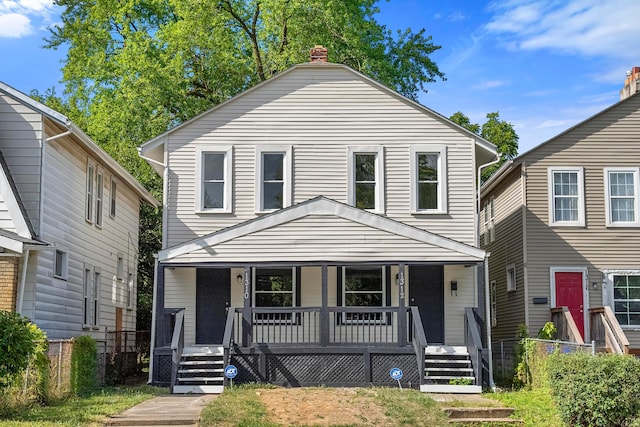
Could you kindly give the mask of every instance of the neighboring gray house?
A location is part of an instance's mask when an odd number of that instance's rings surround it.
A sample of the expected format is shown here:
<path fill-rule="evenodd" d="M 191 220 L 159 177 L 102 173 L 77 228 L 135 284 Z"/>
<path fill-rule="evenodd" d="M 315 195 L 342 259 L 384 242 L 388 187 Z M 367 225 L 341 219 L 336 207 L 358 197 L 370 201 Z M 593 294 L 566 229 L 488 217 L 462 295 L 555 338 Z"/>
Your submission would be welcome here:
<path fill-rule="evenodd" d="M 640 349 L 640 182 L 640 96 L 634 95 L 627 98 L 505 164 L 482 188 L 482 247 L 489 252 L 489 279 L 493 342 L 514 338 L 519 324 L 526 325 L 533 336 L 551 318 L 551 308 L 567 306 L 579 335 L 587 342 L 593 340 L 612 351 L 634 352 Z"/>
<path fill-rule="evenodd" d="M 479 269 L 485 262 L 485 252 L 477 247 L 476 203 L 478 166 L 496 159 L 496 147 L 439 115 L 343 65 L 330 63 L 322 61 L 297 65 L 139 147 L 140 154 L 164 177 L 163 249 L 158 255 L 154 318 L 152 383 L 172 385 L 174 392 L 219 392 L 222 388 L 222 363 L 238 367 L 236 382 L 258 381 L 289 385 L 333 385 L 394 384 L 388 373 L 393 366 L 404 369 L 403 383 L 426 390 L 479 391 L 482 369 L 478 351 L 483 351 L 477 307 L 484 291 Z M 454 376 L 468 377 L 476 386 L 449 386 Z M 458 357 L 457 368 L 438 366 L 439 360 Z"/>
<path fill-rule="evenodd" d="M 44 331 L 49 339 L 65 339 L 86 334 L 103 341 L 107 330 L 136 330 L 136 278 L 137 274 L 139 211 L 141 202 L 157 205 L 157 201 L 127 172 L 66 117 L 5 84 L 0 82 L 0 309 L 17 312 L 28 317 Z"/>

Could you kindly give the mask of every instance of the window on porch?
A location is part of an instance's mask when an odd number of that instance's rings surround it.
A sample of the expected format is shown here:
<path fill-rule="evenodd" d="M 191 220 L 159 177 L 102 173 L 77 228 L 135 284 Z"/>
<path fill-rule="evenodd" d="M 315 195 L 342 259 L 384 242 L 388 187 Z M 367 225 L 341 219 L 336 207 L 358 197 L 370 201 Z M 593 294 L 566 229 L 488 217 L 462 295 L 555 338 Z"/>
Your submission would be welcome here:
<path fill-rule="evenodd" d="M 295 284 L 296 278 L 295 269 L 291 268 L 256 268 L 254 281 L 255 285 L 254 296 L 254 307 L 267 307 L 286 308 L 295 306 L 295 292 L 296 288 Z M 256 320 L 261 321 L 290 321 L 292 317 L 291 313 L 256 313 Z"/>
<path fill-rule="evenodd" d="M 615 315 L 620 325 L 627 326 L 631 325 L 636 326 L 640 325 L 640 275 L 613 274 L 614 309 Z"/>
<path fill-rule="evenodd" d="M 346 307 L 383 307 L 385 299 L 385 282 L 384 267 L 343 267 L 343 305 Z M 384 321 L 384 313 L 344 313 L 344 322 L 375 322 Z"/>

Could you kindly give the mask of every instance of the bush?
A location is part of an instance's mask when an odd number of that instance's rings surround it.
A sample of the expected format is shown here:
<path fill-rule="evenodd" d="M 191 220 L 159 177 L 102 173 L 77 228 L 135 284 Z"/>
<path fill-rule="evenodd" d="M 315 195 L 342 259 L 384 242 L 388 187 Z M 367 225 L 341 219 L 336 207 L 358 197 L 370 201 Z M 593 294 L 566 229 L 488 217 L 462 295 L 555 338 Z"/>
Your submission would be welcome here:
<path fill-rule="evenodd" d="M 600 355 L 594 356 L 581 352 L 569 354 L 554 354 L 549 357 L 547 366 L 552 391 L 559 411 L 564 422 L 572 426 L 628 426 L 640 412 L 640 361 L 631 356 L 613 355 Z"/>
<path fill-rule="evenodd" d="M 76 394 L 81 395 L 87 394 L 93 391 L 97 388 L 97 374 L 96 370 L 97 364 L 97 349 L 95 340 L 88 336 L 81 336 L 74 339 L 74 342 L 71 357 L 71 391 Z"/>
<path fill-rule="evenodd" d="M 0 390 L 7 388 L 14 382 L 17 377 L 24 372 L 31 363 L 35 363 L 35 367 L 42 367 L 47 363 L 46 354 L 47 347 L 46 334 L 28 319 L 16 313 L 3 311 L 0 311 Z"/>

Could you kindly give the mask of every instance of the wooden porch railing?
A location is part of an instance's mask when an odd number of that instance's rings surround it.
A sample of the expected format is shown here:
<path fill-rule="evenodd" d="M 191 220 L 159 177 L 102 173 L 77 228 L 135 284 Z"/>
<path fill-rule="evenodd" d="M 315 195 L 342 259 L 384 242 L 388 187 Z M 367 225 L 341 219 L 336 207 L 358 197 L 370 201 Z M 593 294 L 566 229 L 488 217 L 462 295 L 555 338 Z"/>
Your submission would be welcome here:
<path fill-rule="evenodd" d="M 591 336 L 598 347 L 605 347 L 611 352 L 619 354 L 629 354 L 629 343 L 613 312 L 609 306 L 595 308 L 589 309 L 590 327 Z"/>
<path fill-rule="evenodd" d="M 416 332 L 406 327 L 409 323 L 409 308 L 389 307 L 326 307 L 323 311 L 321 307 L 265 308 L 251 307 L 248 314 L 244 308 L 236 308 L 230 311 L 225 332 L 225 339 L 229 342 L 242 347 L 263 346 L 341 346 L 353 344 L 371 346 L 406 346 Z"/>
<path fill-rule="evenodd" d="M 488 360 L 485 360 L 484 354 L 489 354 L 484 347 L 482 339 L 483 321 L 479 316 L 475 308 L 469 307 L 465 307 L 465 344 L 471 360 L 475 378 L 475 385 L 483 385 L 483 376 L 485 368 L 488 369 Z M 487 373 L 487 379 L 489 376 Z"/>
<path fill-rule="evenodd" d="M 425 349 L 428 343 L 426 337 L 418 307 L 412 306 L 409 308 L 411 315 L 411 319 L 412 321 L 410 325 L 411 335 L 409 340 L 413 345 L 416 354 L 418 366 L 418 372 L 420 372 L 420 385 L 424 384 L 425 376 L 424 374 L 425 370 Z"/>
<path fill-rule="evenodd" d="M 557 332 L 556 340 L 567 341 L 580 344 L 584 344 L 584 341 L 570 312 L 567 306 L 551 308 L 551 322 L 555 325 Z"/>
<path fill-rule="evenodd" d="M 173 393 L 173 389 L 175 384 L 184 346 L 184 318 L 185 310 L 181 309 L 175 313 L 175 320 L 171 343 L 172 357 L 172 366 L 171 375 L 170 392 Z"/>

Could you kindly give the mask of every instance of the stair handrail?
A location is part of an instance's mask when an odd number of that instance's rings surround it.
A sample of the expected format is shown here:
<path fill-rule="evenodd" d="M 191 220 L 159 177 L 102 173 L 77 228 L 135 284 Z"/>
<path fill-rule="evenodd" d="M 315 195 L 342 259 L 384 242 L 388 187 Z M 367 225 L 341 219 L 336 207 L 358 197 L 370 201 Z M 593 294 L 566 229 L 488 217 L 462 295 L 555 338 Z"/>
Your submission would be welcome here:
<path fill-rule="evenodd" d="M 185 310 L 180 308 L 175 314 L 175 320 L 171 343 L 172 357 L 172 368 L 171 375 L 170 392 L 173 393 L 173 390 L 176 383 L 178 371 L 184 347 L 184 318 Z"/>
<path fill-rule="evenodd" d="M 596 341 L 600 341 L 601 338 L 604 338 L 604 344 L 612 349 L 614 353 L 621 354 L 629 354 L 629 342 L 614 314 L 612 310 L 609 306 L 604 306 L 602 307 L 593 308 L 589 310 L 592 324 L 593 324 L 591 333 L 595 335 L 596 331 L 595 322 L 598 321 L 602 327 L 604 333 L 604 337 L 593 337 Z"/>
<path fill-rule="evenodd" d="M 411 312 L 412 326 L 412 341 L 415 353 L 416 353 L 418 368 L 420 375 L 420 384 L 423 384 L 425 377 L 425 349 L 428 344 L 426 336 L 418 307 L 416 306 L 410 306 L 409 308 Z"/>
<path fill-rule="evenodd" d="M 225 367 L 229 364 L 230 360 L 231 349 L 233 344 L 233 340 L 235 323 L 235 314 L 236 310 L 232 307 L 228 307 L 227 316 L 223 338 L 223 363 Z M 224 381 L 226 386 L 227 379 L 225 375 Z"/>
<path fill-rule="evenodd" d="M 584 340 L 567 306 L 563 306 L 559 307 L 551 308 L 551 319 L 555 326 L 558 332 L 557 340 L 568 341 L 580 344 L 585 344 Z"/>
<path fill-rule="evenodd" d="M 476 313 L 472 307 L 465 307 L 465 344 L 471 360 L 475 378 L 476 385 L 482 385 L 483 346 L 481 337 L 479 324 L 476 318 Z"/>

